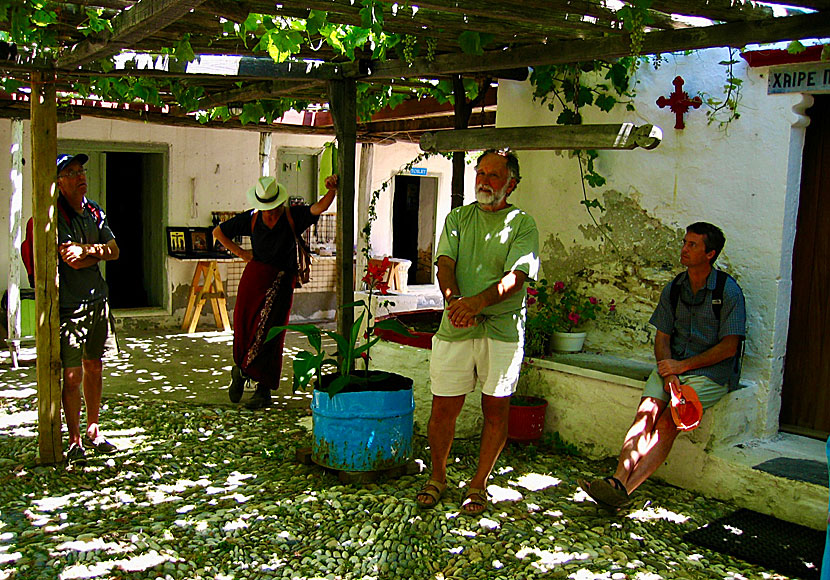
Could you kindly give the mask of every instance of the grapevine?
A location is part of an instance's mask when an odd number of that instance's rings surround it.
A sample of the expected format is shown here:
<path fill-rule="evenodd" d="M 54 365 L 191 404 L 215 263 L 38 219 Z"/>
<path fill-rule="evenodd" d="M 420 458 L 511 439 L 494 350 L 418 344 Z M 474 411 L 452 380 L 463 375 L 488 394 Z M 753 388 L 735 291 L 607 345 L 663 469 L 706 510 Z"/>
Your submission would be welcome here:
<path fill-rule="evenodd" d="M 433 63 L 435 59 L 435 50 L 437 46 L 437 40 L 432 37 L 428 37 L 426 40 L 427 55 L 426 56 L 427 60 L 431 63 Z"/>
<path fill-rule="evenodd" d="M 416 48 L 417 40 L 415 36 L 409 35 L 404 35 L 403 40 L 403 57 L 406 62 L 411 65 L 414 61 L 416 53 Z"/>

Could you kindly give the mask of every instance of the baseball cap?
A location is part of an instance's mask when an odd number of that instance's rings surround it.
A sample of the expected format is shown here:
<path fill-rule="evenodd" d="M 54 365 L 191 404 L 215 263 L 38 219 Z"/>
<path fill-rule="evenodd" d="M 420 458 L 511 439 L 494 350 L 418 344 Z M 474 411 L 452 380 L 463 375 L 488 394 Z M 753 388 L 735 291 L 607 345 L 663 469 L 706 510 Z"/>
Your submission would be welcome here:
<path fill-rule="evenodd" d="M 88 161 L 89 157 L 85 154 L 82 153 L 74 155 L 68 154 L 62 154 L 57 157 L 57 172 L 58 174 L 67 166 L 73 162 L 77 162 L 83 165 Z"/>
<path fill-rule="evenodd" d="M 703 410 L 698 396 L 694 388 L 688 385 L 676 385 L 672 384 L 670 388 L 671 396 L 671 412 L 675 423 L 680 430 L 685 431 L 689 431 L 698 427 L 703 414 Z"/>

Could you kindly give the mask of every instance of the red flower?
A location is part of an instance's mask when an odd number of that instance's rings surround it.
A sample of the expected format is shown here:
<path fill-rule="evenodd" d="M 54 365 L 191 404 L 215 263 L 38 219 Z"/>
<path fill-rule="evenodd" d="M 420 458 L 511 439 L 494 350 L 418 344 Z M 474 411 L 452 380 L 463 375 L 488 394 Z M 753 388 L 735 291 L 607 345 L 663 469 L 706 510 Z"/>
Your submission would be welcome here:
<path fill-rule="evenodd" d="M 531 287 L 527 289 L 527 293 L 532 296 L 534 296 L 538 295 L 538 290 L 537 290 L 534 288 Z"/>
<path fill-rule="evenodd" d="M 616 307 L 615 300 L 612 299 L 609 305 L 609 312 L 614 312 L 616 311 Z"/>
<path fill-rule="evenodd" d="M 570 314 L 569 312 L 568 318 L 572 323 L 574 326 L 578 326 L 580 318 L 579 314 L 575 312 L 571 312 Z"/>
<path fill-rule="evenodd" d="M 530 306 L 536 303 L 537 300 L 535 298 L 531 297 L 529 297 L 527 301 L 527 305 Z"/>
<path fill-rule="evenodd" d="M 589 297 L 588 299 L 589 301 L 592 305 L 596 305 L 598 302 L 597 298 L 593 297 Z"/>
<path fill-rule="evenodd" d="M 565 283 L 562 281 L 556 281 L 553 286 L 553 290 L 556 292 L 561 292 L 563 291 L 565 287 Z"/>

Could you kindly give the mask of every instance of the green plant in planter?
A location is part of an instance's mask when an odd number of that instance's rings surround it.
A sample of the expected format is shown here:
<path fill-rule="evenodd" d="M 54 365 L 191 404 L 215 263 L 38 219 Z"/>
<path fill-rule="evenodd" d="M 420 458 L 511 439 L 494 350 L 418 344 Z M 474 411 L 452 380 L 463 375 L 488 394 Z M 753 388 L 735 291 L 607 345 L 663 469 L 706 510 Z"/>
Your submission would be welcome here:
<path fill-rule="evenodd" d="M 388 283 L 384 281 L 390 266 L 390 261 L 387 256 L 379 265 L 368 264 L 362 280 L 366 285 L 369 295 L 368 301 L 362 300 L 343 305 L 341 308 L 362 308 L 363 310 L 353 325 L 349 336 L 344 336 L 335 331 L 322 331 L 313 324 L 286 325 L 272 328 L 266 337 L 266 341 L 271 340 L 284 330 L 296 331 L 306 335 L 314 352 L 300 351 L 293 360 L 294 379 L 294 389 L 304 388 L 315 380 L 317 390 L 324 390 L 332 397 L 347 387 L 364 387 L 387 378 L 388 373 L 369 373 L 370 348 L 381 339 L 373 335 L 376 328 L 393 330 L 405 336 L 412 336 L 406 328 L 398 319 L 392 318 L 376 322 L 371 311 L 372 297 L 377 294 L 385 295 L 388 291 Z M 322 378 L 322 367 L 328 364 L 337 367 L 336 377 L 324 388 Z M 333 358 L 322 349 L 322 334 L 327 335 L 335 341 L 337 349 Z M 364 318 L 367 319 L 364 342 L 359 342 L 359 334 Z M 366 367 L 361 371 L 354 369 L 357 358 L 363 358 Z"/>
<path fill-rule="evenodd" d="M 545 278 L 538 281 L 533 281 L 528 289 L 528 312 L 526 326 L 525 353 L 529 356 L 539 356 L 543 354 L 548 341 L 554 332 L 574 332 L 589 320 L 596 320 L 598 314 L 605 310 L 600 300 L 593 296 L 586 295 L 560 281 L 550 284 Z M 607 308 L 607 312 L 616 312 L 616 302 L 612 299 Z"/>

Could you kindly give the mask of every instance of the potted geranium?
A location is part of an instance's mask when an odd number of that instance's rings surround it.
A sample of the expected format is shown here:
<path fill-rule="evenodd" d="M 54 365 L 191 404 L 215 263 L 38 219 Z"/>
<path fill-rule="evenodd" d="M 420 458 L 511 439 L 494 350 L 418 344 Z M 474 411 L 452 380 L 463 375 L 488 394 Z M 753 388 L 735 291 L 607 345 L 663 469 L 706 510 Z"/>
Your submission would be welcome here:
<path fill-rule="evenodd" d="M 583 329 L 584 323 L 596 319 L 597 315 L 602 309 L 601 301 L 594 296 L 584 294 L 560 280 L 550 285 L 545 278 L 532 284 L 529 292 L 531 305 L 527 324 L 528 328 L 529 346 L 526 341 L 526 351 L 532 356 L 538 356 L 545 349 L 543 341 L 549 341 L 549 349 L 558 352 L 577 352 L 581 350 L 587 333 Z M 609 306 L 609 311 L 614 311 L 616 306 L 613 299 Z"/>
<path fill-rule="evenodd" d="M 407 328 L 396 319 L 375 321 L 371 308 L 373 296 L 387 293 L 386 273 L 390 265 L 388 257 L 379 266 L 368 266 L 363 279 L 369 292 L 368 300 L 355 301 L 342 307 L 363 309 L 347 336 L 309 324 L 289 325 L 272 329 L 267 337 L 268 341 L 283 330 L 302 332 L 308 338 L 312 351 L 301 351 L 295 355 L 293 363 L 295 389 L 313 385 L 312 409 L 312 460 L 323 466 L 344 471 L 375 471 L 403 465 L 411 459 L 412 451 L 413 411 L 412 379 L 398 374 L 369 370 L 370 349 L 380 338 L 372 335 L 375 328 L 388 328 L 404 335 L 408 334 Z M 336 353 L 325 353 L 322 343 L 323 333 L 333 339 L 336 345 Z M 337 372 L 322 374 L 323 365 L 333 365 Z M 364 362 L 363 369 L 355 369 L 355 362 L 361 358 Z M 365 317 L 366 329 L 361 341 L 359 334 Z"/>

